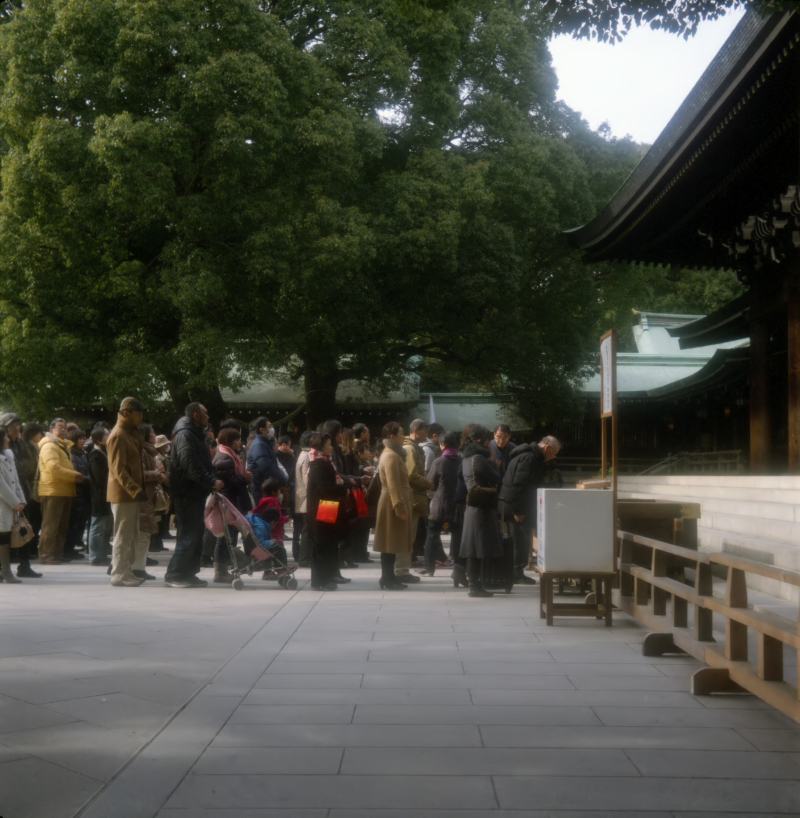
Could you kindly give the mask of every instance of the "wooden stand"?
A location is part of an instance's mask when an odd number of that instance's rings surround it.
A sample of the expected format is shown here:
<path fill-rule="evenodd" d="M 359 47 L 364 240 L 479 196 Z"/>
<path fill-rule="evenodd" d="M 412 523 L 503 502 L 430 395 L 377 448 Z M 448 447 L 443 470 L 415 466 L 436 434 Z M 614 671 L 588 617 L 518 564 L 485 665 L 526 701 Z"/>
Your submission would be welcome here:
<path fill-rule="evenodd" d="M 548 626 L 552 626 L 554 616 L 590 617 L 604 620 L 607 627 L 612 627 L 612 587 L 616 577 L 616 573 L 576 572 L 546 572 L 536 567 L 541 577 L 540 604 L 540 617 L 545 619 Z M 553 582 L 564 579 L 593 580 L 595 587 L 595 602 L 584 602 L 554 603 L 553 598 Z"/>

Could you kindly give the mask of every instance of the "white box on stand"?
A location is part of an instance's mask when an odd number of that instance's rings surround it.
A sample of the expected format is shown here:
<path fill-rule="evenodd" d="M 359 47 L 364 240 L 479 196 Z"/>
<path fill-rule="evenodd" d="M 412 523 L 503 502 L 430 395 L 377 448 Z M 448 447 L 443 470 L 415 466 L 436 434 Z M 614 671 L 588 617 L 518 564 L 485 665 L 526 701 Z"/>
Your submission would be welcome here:
<path fill-rule="evenodd" d="M 614 572 L 614 558 L 613 493 L 605 490 L 540 489 L 537 498 L 538 518 L 537 531 L 538 541 L 537 564 L 540 570 L 548 572 Z"/>

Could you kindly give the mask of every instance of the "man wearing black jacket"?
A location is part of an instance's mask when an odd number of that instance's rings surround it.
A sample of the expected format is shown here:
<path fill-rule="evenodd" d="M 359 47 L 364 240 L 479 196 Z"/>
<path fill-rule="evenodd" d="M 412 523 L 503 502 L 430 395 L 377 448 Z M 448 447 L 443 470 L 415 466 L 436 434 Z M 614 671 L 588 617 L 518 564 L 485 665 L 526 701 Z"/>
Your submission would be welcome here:
<path fill-rule="evenodd" d="M 537 444 L 525 444 L 517 446 L 511 454 L 498 497 L 503 504 L 503 511 L 508 528 L 514 542 L 515 556 L 515 582 L 521 584 L 535 584 L 535 580 L 525 575 L 524 569 L 528 562 L 532 538 L 536 531 L 537 521 L 537 490 L 544 487 L 547 473 L 547 462 L 555 458 L 562 446 L 555 437 L 547 436 Z"/>
<path fill-rule="evenodd" d="M 225 485 L 216 477 L 205 438 L 205 432 L 209 417 L 205 407 L 198 403 L 190 403 L 185 410 L 185 416 L 176 423 L 170 460 L 170 484 L 173 497 L 177 528 L 175 549 L 165 576 L 167 586 L 179 588 L 204 587 L 208 584 L 197 577 L 201 564 L 205 502 L 211 490 L 221 490 Z"/>

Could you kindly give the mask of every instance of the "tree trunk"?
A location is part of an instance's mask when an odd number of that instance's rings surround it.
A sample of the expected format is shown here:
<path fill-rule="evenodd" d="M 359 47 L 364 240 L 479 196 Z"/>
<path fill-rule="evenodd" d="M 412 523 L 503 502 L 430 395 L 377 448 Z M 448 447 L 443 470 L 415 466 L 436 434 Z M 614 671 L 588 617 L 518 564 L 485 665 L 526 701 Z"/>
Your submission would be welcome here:
<path fill-rule="evenodd" d="M 306 414 L 308 429 L 315 430 L 319 424 L 335 417 L 336 405 L 336 393 L 340 377 L 335 363 L 324 363 L 316 361 L 304 361 L 304 383 L 306 403 Z"/>

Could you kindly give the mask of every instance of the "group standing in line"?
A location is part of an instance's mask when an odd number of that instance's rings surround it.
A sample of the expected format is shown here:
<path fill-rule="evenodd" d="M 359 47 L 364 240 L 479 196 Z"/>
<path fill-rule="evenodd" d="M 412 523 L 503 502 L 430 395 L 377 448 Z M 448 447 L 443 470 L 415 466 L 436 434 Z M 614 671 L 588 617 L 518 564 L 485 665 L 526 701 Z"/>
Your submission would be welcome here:
<path fill-rule="evenodd" d="M 372 561 L 368 549 L 371 530 L 381 569 L 380 588 L 396 592 L 435 574 L 438 565 L 449 564 L 442 545 L 442 533 L 449 533 L 453 584 L 466 587 L 471 597 L 490 597 L 483 580 L 487 562 L 500 559 L 513 542 L 513 583 L 534 584 L 525 572 L 536 527 L 536 492 L 548 479 L 548 463 L 557 455 L 561 444 L 551 436 L 536 444 L 513 445 L 509 428 L 501 423 L 494 431 L 471 423 L 458 434 L 417 418 L 410 423 L 407 436 L 398 422 L 386 423 L 375 451 L 371 446 L 369 429 L 361 423 L 348 430 L 333 419 L 302 435 L 297 456 L 289 436 L 276 439 L 272 424 L 263 416 L 251 422 L 246 448 L 238 420 L 223 420 L 216 438 L 203 404 L 189 404 L 169 439 L 144 422 L 145 406 L 134 397 L 121 402 L 115 427 L 98 423 L 89 435 L 58 417 L 46 429 L 36 423 L 23 424 L 10 412 L 0 418 L 0 579 L 19 583 L 10 568 L 10 547 L 23 519 L 34 535 L 29 545 L 18 548 L 18 577 L 39 578 L 29 559 L 36 548 L 41 566 L 84 558 L 77 550 L 87 530 L 91 565 L 107 565 L 113 586 L 134 587 L 156 578 L 147 572 L 148 552 L 163 550 L 172 513 L 178 530 L 165 578 L 166 585 L 180 589 L 208 585 L 198 575 L 204 564 L 214 565 L 214 583 L 231 582 L 226 538 L 209 536 L 203 520 L 209 494 L 219 492 L 237 511 L 264 525 L 283 556 L 284 523 L 293 520 L 292 555 L 299 566 L 311 568 L 311 588 L 331 592 L 351 580 L 341 572 Z M 235 544 L 238 531 L 230 525 L 229 534 Z"/>

